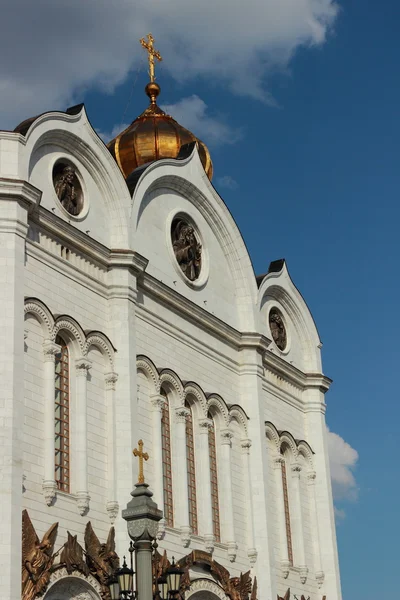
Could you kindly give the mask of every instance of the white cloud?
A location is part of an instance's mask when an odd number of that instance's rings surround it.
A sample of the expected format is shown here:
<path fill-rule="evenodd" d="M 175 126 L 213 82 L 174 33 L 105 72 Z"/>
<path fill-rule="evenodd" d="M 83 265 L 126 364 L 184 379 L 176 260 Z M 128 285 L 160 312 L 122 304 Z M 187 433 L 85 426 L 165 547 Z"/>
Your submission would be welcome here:
<path fill-rule="evenodd" d="M 240 130 L 232 128 L 219 119 L 208 114 L 208 108 L 204 101 L 196 95 L 185 98 L 174 104 L 170 104 L 162 105 L 162 109 L 169 114 L 183 126 L 191 131 L 198 137 L 207 143 L 213 145 L 217 145 L 229 143 L 235 143 L 241 136 Z"/>
<path fill-rule="evenodd" d="M 86 89 L 97 87 L 110 91 L 126 78 L 130 69 L 135 69 L 144 62 L 144 52 L 137 39 L 151 30 L 164 59 L 162 65 L 176 80 L 182 81 L 199 76 L 209 78 L 213 84 L 227 87 L 236 93 L 268 101 L 272 99 L 265 85 L 265 79 L 270 72 L 285 71 L 298 46 L 322 45 L 339 9 L 334 0 L 248 0 L 244 3 L 237 0 L 169 0 L 116 0 L 109 2 L 94 0 L 40 0 L 13 0 L 2 5 L 2 34 L 0 38 L 0 94 L 2 106 L 1 127 L 10 127 L 21 119 L 46 110 L 64 108 L 66 104 L 79 101 Z"/>
<path fill-rule="evenodd" d="M 229 175 L 223 175 L 225 176 L 218 177 L 216 180 L 217 186 L 233 191 L 239 188 L 237 181 L 231 176 Z"/>
<path fill-rule="evenodd" d="M 356 500 L 358 495 L 358 489 L 353 471 L 356 466 L 358 459 L 358 452 L 347 443 L 342 437 L 328 429 L 328 449 L 334 500 L 336 501 L 349 500 Z M 342 510 L 337 509 L 338 516 L 342 518 L 344 514 Z"/>

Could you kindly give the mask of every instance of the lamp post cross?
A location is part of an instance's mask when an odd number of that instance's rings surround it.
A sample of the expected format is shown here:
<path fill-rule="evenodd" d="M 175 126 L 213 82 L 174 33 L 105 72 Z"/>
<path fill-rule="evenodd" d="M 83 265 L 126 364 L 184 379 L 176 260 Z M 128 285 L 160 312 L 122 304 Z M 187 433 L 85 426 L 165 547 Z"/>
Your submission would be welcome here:
<path fill-rule="evenodd" d="M 138 442 L 139 451 L 136 447 L 133 451 L 134 456 L 139 458 L 139 469 L 138 482 L 139 484 L 143 484 L 145 482 L 143 468 L 143 461 L 147 461 L 149 458 L 149 456 L 147 452 L 143 452 L 143 446 L 144 444 L 142 439 L 141 438 Z"/>

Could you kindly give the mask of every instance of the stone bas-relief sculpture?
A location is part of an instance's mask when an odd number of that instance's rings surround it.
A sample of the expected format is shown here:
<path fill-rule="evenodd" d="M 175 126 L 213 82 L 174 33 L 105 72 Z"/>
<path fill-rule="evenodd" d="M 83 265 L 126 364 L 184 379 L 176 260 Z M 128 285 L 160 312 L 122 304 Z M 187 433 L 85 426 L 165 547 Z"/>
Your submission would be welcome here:
<path fill-rule="evenodd" d="M 171 231 L 172 242 L 176 259 L 182 271 L 190 281 L 195 281 L 200 275 L 202 259 L 201 255 L 202 251 L 202 246 L 197 240 L 193 227 L 182 219 L 175 219 L 172 224 Z"/>
<path fill-rule="evenodd" d="M 66 211 L 73 216 L 79 215 L 83 207 L 83 196 L 82 189 L 74 169 L 69 165 L 61 163 L 55 165 L 53 172 L 53 180 L 55 191 L 60 202 Z"/>
<path fill-rule="evenodd" d="M 22 600 L 33 600 L 44 592 L 48 584 L 51 572 L 50 570 L 54 560 L 53 552 L 58 530 L 58 523 L 54 523 L 45 534 L 41 542 L 38 537 L 34 527 L 26 510 L 22 512 L 22 519 L 23 525 L 22 530 L 23 534 L 22 539 Z"/>
<path fill-rule="evenodd" d="M 287 338 L 286 331 L 281 314 L 276 308 L 272 308 L 269 314 L 269 324 L 272 336 L 273 339 L 276 345 L 281 351 L 285 350 L 287 343 Z"/>
<path fill-rule="evenodd" d="M 77 536 L 67 532 L 67 541 L 55 552 L 55 545 L 58 529 L 58 523 L 54 523 L 43 537 L 41 543 L 26 509 L 22 514 L 22 600 L 34 600 L 44 595 L 48 587 L 51 578 L 59 579 L 67 576 L 80 577 L 92 586 L 97 586 L 102 600 L 110 600 L 110 591 L 108 585 L 109 578 L 119 566 L 119 559 L 115 549 L 115 530 L 111 526 L 106 543 L 101 543 L 94 531 L 90 522 L 86 525 L 84 538 L 85 544 L 85 550 L 81 547 Z M 84 597 L 92 598 L 93 596 L 84 592 Z"/>

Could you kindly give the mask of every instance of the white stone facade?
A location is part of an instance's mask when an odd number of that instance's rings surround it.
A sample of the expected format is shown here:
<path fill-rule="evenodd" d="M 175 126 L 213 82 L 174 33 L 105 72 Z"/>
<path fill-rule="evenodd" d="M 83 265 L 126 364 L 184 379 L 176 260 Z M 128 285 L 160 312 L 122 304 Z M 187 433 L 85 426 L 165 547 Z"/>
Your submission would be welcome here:
<path fill-rule="evenodd" d="M 319 337 L 308 308 L 290 278 L 284 263 L 257 283 L 244 242 L 226 206 L 207 179 L 196 151 L 186 160 L 160 160 L 143 171 L 132 197 L 114 160 L 91 127 L 83 108 L 78 114 L 48 113 L 36 119 L 25 135 L 0 131 L 0 269 L 2 302 L 0 420 L 0 575 L 3 600 L 20 600 L 21 512 L 26 507 L 39 535 L 59 521 L 58 547 L 65 543 L 67 529 L 82 542 L 85 525 L 90 520 L 103 540 L 113 522 L 116 528 L 119 555 L 125 554 L 129 538 L 121 515 L 137 477 L 137 464 L 131 452 L 141 437 L 150 456 L 144 470 L 159 507 L 163 508 L 160 419 L 164 389 L 170 405 L 174 499 L 174 528 L 160 526 L 158 546 L 177 558 L 195 549 L 208 551 L 235 576 L 250 569 L 258 577 L 258 600 L 274 600 L 290 587 L 293 594 L 318 599 L 341 600 L 341 593 L 326 438 L 324 395 L 331 381 L 322 374 Z M 68 341 L 70 367 L 71 493 L 57 491 L 54 474 L 54 362 L 58 332 Z M 197 283 L 187 282 L 175 259 L 170 240 L 171 222 L 178 215 L 185 215 L 194 224 L 203 248 L 202 274 Z M 61 158 L 73 164 L 80 174 L 86 203 L 83 217 L 72 217 L 60 206 L 52 181 L 53 164 Z M 189 528 L 184 435 L 185 399 L 191 402 L 194 426 L 199 532 L 194 536 Z M 203 433 L 211 412 L 216 430 L 221 542 L 214 541 L 209 493 L 208 450 Z M 281 474 L 281 447 L 285 449 L 294 565 L 288 559 Z M 267 317 L 271 307 L 277 307 L 283 315 L 288 337 L 287 349 L 281 352 L 272 340 Z"/>

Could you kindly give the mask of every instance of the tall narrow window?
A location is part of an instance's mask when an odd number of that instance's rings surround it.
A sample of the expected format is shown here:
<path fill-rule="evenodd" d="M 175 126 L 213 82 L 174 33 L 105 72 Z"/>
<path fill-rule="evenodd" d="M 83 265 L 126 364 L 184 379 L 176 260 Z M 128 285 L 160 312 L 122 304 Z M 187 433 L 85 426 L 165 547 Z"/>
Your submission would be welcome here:
<path fill-rule="evenodd" d="M 197 510 L 196 487 L 195 465 L 194 446 L 193 425 L 192 412 L 187 402 L 186 407 L 190 410 L 186 422 L 186 450 L 187 464 L 188 486 L 189 514 L 189 524 L 193 533 L 198 534 Z"/>
<path fill-rule="evenodd" d="M 285 519 L 286 533 L 287 545 L 288 559 L 291 566 L 293 566 L 293 554 L 292 539 L 290 517 L 289 500 L 287 480 L 286 467 L 286 461 L 284 457 L 284 453 L 281 448 L 281 455 L 283 456 L 283 460 L 281 463 L 283 494 L 284 503 Z"/>
<path fill-rule="evenodd" d="M 165 522 L 167 526 L 173 527 L 173 503 L 172 480 L 171 455 L 170 426 L 170 417 L 168 399 L 163 389 L 161 392 L 165 399 L 165 403 L 162 410 L 161 425 L 163 473 L 163 498 Z"/>
<path fill-rule="evenodd" d="M 69 422 L 70 418 L 69 411 L 69 354 L 67 346 L 64 340 L 59 335 L 55 341 L 61 348 L 60 352 L 56 354 L 55 361 L 55 479 L 57 484 L 57 488 L 61 491 L 70 492 L 70 431 Z"/>
<path fill-rule="evenodd" d="M 208 418 L 210 418 L 213 423 L 208 432 L 208 440 L 210 464 L 211 495 L 213 527 L 213 532 L 216 541 L 220 542 L 220 527 L 219 508 L 218 487 L 217 464 L 216 450 L 215 433 L 214 423 L 210 414 L 208 414 Z"/>

